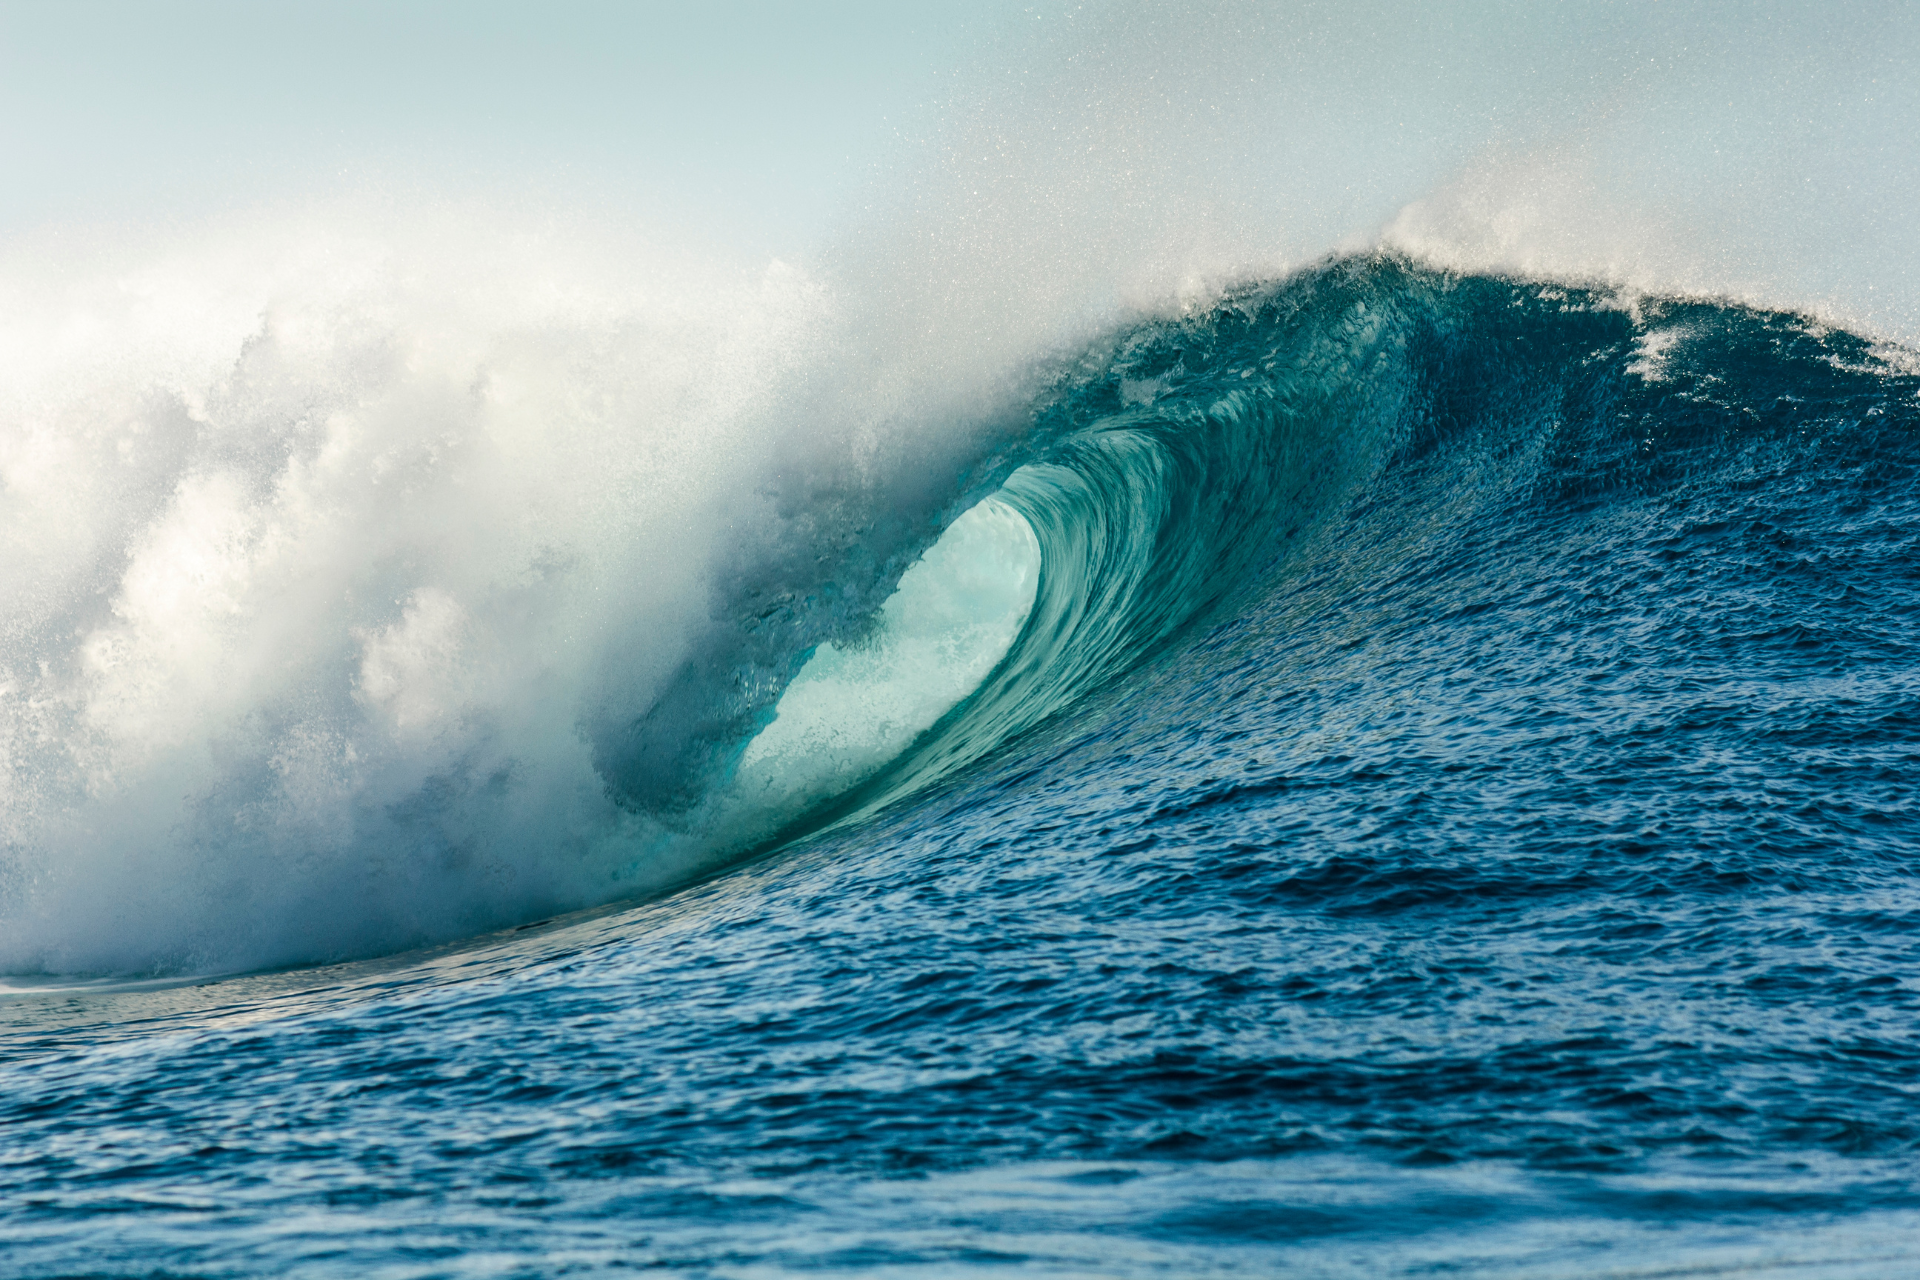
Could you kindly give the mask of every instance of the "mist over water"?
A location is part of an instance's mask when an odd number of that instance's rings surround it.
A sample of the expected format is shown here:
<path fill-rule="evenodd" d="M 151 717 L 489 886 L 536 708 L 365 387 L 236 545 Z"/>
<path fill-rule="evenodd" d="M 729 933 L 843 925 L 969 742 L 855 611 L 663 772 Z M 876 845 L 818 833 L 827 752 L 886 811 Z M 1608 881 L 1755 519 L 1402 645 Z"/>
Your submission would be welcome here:
<path fill-rule="evenodd" d="M 453 29 L 429 6 L 395 16 L 377 55 L 295 13 L 125 17 L 122 31 L 12 8 L 0 137 L 33 181 L 0 203 L 0 1088 L 13 1102 L 9 1234 L 20 1272 L 438 1274 L 482 1266 L 946 1274 L 1017 1267 L 1048 1273 L 1593 1274 L 1596 1265 L 1851 1274 L 1912 1262 L 1913 627 L 1920 388 L 1920 18 L 1910 6 L 1116 5 L 792 20 L 751 6 L 667 22 L 583 2 L 542 23 L 487 9 L 458 38 L 471 56 L 394 63 Z M 159 52 L 220 31 L 232 80 L 167 97 Z M 159 111 L 136 164 L 114 124 L 138 97 Z"/>

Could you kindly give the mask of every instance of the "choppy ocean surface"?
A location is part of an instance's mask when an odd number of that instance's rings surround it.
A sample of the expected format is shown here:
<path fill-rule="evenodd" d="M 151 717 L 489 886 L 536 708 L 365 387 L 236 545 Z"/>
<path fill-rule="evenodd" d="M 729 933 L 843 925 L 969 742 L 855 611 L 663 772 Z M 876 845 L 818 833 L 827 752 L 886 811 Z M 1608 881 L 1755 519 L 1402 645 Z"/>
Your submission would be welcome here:
<path fill-rule="evenodd" d="M 1243 289 L 1181 318 L 1139 322 L 1056 364 L 974 463 L 915 500 L 952 526 L 874 622 L 873 606 L 932 535 L 868 566 L 864 630 L 807 631 L 791 601 L 671 672 L 625 721 L 577 733 L 618 808 L 684 832 L 714 787 L 758 788 L 730 843 L 666 896 L 622 901 L 387 958 L 217 978 L 149 946 L 144 977 L 65 977 L 18 945 L 0 1004 L 0 1270 L 23 1277 L 772 1275 L 1887 1276 L 1920 1274 L 1920 808 L 1920 365 L 1913 354 L 1790 314 L 1456 273 L 1365 254 Z M 470 752 L 383 818 L 427 849 L 426 820 L 514 785 Z M 388 669 L 363 630 L 357 706 Z M 465 849 L 437 816 L 432 856 L 453 865 Z M 38 890 L 17 869 L 9 891 L 29 919 Z M 370 899 L 400 882 L 369 862 Z"/>

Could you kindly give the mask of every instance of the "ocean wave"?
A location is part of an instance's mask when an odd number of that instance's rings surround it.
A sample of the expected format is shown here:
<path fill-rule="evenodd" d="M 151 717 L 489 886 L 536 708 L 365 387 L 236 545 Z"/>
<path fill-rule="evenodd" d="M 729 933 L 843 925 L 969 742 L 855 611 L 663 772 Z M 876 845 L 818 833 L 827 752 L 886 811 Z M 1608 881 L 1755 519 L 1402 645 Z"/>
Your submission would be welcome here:
<path fill-rule="evenodd" d="M 146 371 L 19 410 L 8 472 L 20 576 L 6 659 L 8 794 L 4 966 L 10 971 L 150 971 L 242 967 L 372 954 L 655 891 L 925 791 L 1163 653 L 1256 585 L 1351 603 L 1408 576 L 1447 546 L 1447 523 L 1510 519 L 1519 493 L 1539 521 L 1618 491 L 1672 489 L 1700 469 L 1782 452 L 1887 467 L 1877 443 L 1911 428 L 1915 380 L 1884 346 L 1789 314 L 1438 270 L 1398 256 L 1358 255 L 1228 294 L 1185 315 L 1132 324 L 1025 375 L 1026 392 L 958 430 L 826 435 L 807 411 L 777 430 L 819 321 L 805 281 L 790 273 L 713 291 L 706 328 L 561 300 L 549 316 L 422 325 L 422 298 L 389 281 L 270 315 L 230 367 L 165 381 Z M 882 655 L 828 686 L 823 658 L 864 649 Z M 827 705 L 865 679 L 867 712 L 835 720 Z M 66 520 L 52 512 L 79 467 L 90 491 Z M 757 359 L 775 371 L 743 389 L 738 366 Z"/>

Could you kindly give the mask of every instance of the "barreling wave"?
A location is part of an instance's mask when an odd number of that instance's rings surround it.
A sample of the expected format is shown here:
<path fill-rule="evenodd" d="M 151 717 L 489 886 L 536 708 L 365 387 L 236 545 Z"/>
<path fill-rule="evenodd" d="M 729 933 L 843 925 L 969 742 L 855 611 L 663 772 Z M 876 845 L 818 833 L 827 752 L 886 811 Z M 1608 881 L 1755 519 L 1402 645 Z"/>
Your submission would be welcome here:
<path fill-rule="evenodd" d="M 1450 538 L 1442 519 L 1526 519 L 1549 531 L 1558 517 L 1614 494 L 1671 488 L 1746 451 L 1803 451 L 1824 469 L 1850 456 L 1858 468 L 1897 466 L 1879 444 L 1920 429 L 1920 387 L 1910 354 L 1790 315 L 1697 300 L 1626 298 L 1606 288 L 1459 276 L 1392 256 L 1344 259 L 1278 284 L 1246 287 L 1201 314 L 1133 329 L 1054 387 L 1035 414 L 1034 459 L 1011 474 L 999 496 L 1031 524 L 1042 552 L 1038 598 L 1006 657 L 976 691 L 878 775 L 789 826 L 776 841 L 901 800 L 1091 695 L 1206 622 L 1233 616 L 1222 604 L 1291 572 L 1288 590 L 1361 598 L 1375 585 L 1416 573 Z M 1415 487 L 1447 495 L 1441 510 L 1406 499 Z"/>
<path fill-rule="evenodd" d="M 687 548 L 707 568 L 705 618 L 623 678 L 622 647 L 643 631 L 642 612 L 587 631 L 578 677 L 529 679 L 501 634 L 563 649 L 575 640 L 525 620 L 555 607 L 579 622 L 577 552 L 535 548 L 539 570 L 503 597 L 416 587 L 383 629 L 350 614 L 309 618 L 345 640 L 275 702 L 238 707 L 212 745 L 164 741 L 148 753 L 149 783 L 195 786 L 184 820 L 106 804 L 101 772 L 57 795 L 21 771 L 29 699 L 18 674 L 33 650 L 10 640 L 16 799 L 9 834 L 5 916 L 17 931 L 0 961 L 11 968 L 216 966 L 316 959 L 419 942 L 644 893 L 920 796 L 1066 713 L 1123 693 L 1126 673 L 1175 652 L 1207 662 L 1209 628 L 1233 628 L 1232 600 L 1255 588 L 1355 600 L 1438 554 L 1454 521 L 1526 520 L 1520 537 L 1551 538 L 1555 515 L 1622 490 L 1668 487 L 1756 448 L 1873 460 L 1884 432 L 1913 433 L 1919 385 L 1908 354 L 1787 314 L 1436 270 L 1396 256 L 1365 255 L 1235 291 L 1193 313 L 1132 326 L 1046 373 L 1023 410 L 887 460 L 888 471 L 822 499 L 817 456 L 809 496 L 754 525 L 756 542 L 714 524 L 729 550 Z M 127 892 L 110 878 L 162 846 L 197 878 L 186 923 L 88 897 Z M 324 697 L 384 724 L 394 778 L 355 768 L 356 738 L 276 708 Z M 58 860 L 91 839 L 125 857 L 76 882 Z M 296 448 L 262 473 L 283 491 L 317 455 Z M 107 919 L 138 924 L 105 953 L 75 939 Z M 468 653 L 493 609 L 494 665 L 477 674 Z M 798 695 L 825 654 L 839 664 L 809 712 Z M 586 587 L 640 561 L 616 547 Z M 51 748 L 84 755 L 83 714 Z M 681 585 L 675 617 L 697 618 L 699 590 Z M 212 768 L 181 771 L 176 757 L 212 750 Z M 288 796 L 325 818 L 299 827 Z M 834 718 L 828 703 L 852 697 L 860 713 Z M 105 643 L 82 625 L 81 658 Z M 369 906 L 368 876 L 388 895 Z M 850 668 L 845 653 L 882 655 Z M 487 678 L 511 690 L 488 701 Z"/>

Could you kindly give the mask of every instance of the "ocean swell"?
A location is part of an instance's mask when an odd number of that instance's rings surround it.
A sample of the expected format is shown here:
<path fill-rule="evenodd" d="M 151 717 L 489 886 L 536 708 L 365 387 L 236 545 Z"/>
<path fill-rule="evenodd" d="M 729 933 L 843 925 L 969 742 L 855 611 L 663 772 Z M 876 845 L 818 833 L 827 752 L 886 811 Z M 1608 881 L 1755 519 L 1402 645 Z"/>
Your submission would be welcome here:
<path fill-rule="evenodd" d="M 1394 255 L 1359 255 L 1228 293 L 1206 306 L 1124 327 L 1072 357 L 1038 362 L 938 433 L 894 403 L 835 433 L 820 421 L 846 378 L 803 392 L 821 352 L 819 299 L 796 274 L 701 290 L 709 323 L 566 299 L 540 320 L 418 314 L 433 298 L 373 272 L 317 303 L 271 311 L 226 371 L 103 379 L 20 403 L 7 458 L 16 599 L 5 655 L 7 794 L 2 966 L 8 971 L 157 971 L 244 967 L 372 954 L 655 891 L 922 793 L 1168 652 L 1255 587 L 1350 604 L 1414 574 L 1460 526 L 1579 508 L 1611 492 L 1663 490 L 1754 451 L 1841 450 L 1911 427 L 1914 393 L 1904 354 L 1787 314 L 1436 270 Z M 961 685 L 866 730 L 840 722 L 830 765 L 786 696 L 817 657 L 884 643 L 887 627 L 921 628 L 919 671 Z M 942 530 L 996 521 L 967 564 L 937 552 Z M 78 521 L 53 517 L 75 474 L 84 478 Z M 914 685 L 897 655 L 865 668 Z M 888 600 L 929 547 L 919 587 Z"/>
<path fill-rule="evenodd" d="M 1116 682 L 1256 591 L 1357 610 L 1378 590 L 1423 578 L 1452 542 L 1522 518 L 1549 530 L 1610 500 L 1674 492 L 1732 465 L 1775 470 L 1802 453 L 1829 468 L 1851 456 L 1869 475 L 1899 468 L 1915 400 L 1911 354 L 1791 315 L 1717 303 L 1623 295 L 1618 290 L 1449 273 L 1389 254 L 1339 259 L 1279 282 L 1242 288 L 1184 318 L 1148 322 L 1109 338 L 1038 396 L 1016 468 L 995 497 L 1029 524 L 1040 549 L 1040 583 L 1019 635 L 981 685 L 884 768 L 789 821 L 758 847 L 767 849 L 904 800 Z"/>

